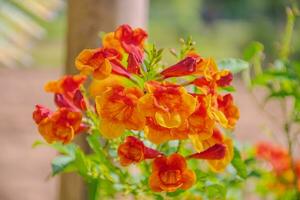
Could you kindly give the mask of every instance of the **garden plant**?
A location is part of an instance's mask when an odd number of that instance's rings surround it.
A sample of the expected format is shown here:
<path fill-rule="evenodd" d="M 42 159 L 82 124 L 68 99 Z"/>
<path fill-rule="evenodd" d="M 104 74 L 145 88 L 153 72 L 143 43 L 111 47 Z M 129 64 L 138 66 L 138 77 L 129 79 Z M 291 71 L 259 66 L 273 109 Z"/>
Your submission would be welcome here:
<path fill-rule="evenodd" d="M 75 60 L 75 65 L 79 72 L 75 75 L 66 75 L 57 80 L 47 82 L 44 88 L 46 92 L 53 93 L 56 110 L 51 110 L 42 105 L 36 105 L 32 116 L 44 141 L 35 141 L 34 146 L 47 145 L 53 148 L 59 153 L 52 163 L 52 175 L 75 172 L 81 176 L 87 185 L 89 200 L 114 198 L 118 195 L 129 195 L 136 198 L 143 197 L 158 199 L 226 199 L 230 193 L 230 183 L 241 181 L 249 175 L 232 138 L 234 129 L 239 118 L 239 110 L 231 93 L 235 90 L 231 85 L 233 74 L 247 68 L 247 63 L 237 59 L 227 59 L 216 61 L 212 58 L 204 58 L 196 52 L 195 45 L 191 38 L 180 40 L 182 47 L 178 50 L 172 49 L 168 52 L 146 42 L 147 33 L 139 28 L 134 29 L 127 25 L 121 25 L 115 31 L 102 35 L 102 47 L 82 50 Z M 75 143 L 76 139 L 79 135 L 86 138 L 88 150 Z M 174 64 L 168 65 L 161 58 L 167 53 L 174 55 Z M 276 77 L 287 71 L 277 73 L 269 72 Z M 280 91 L 275 94 L 287 94 Z M 279 87 L 284 84 L 279 82 Z"/>

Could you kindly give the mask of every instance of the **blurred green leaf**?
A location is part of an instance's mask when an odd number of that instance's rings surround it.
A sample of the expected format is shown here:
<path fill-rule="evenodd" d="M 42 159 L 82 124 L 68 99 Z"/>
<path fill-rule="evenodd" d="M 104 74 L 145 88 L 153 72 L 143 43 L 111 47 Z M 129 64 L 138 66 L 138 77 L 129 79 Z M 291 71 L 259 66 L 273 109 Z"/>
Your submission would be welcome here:
<path fill-rule="evenodd" d="M 217 62 L 219 69 L 227 69 L 231 71 L 234 74 L 238 73 L 248 68 L 249 68 L 249 63 L 243 60 L 239 59 L 231 58 L 227 58 L 229 59 L 224 59 L 220 60 Z"/>
<path fill-rule="evenodd" d="M 42 145 L 48 145 L 46 143 L 40 140 L 36 140 L 32 145 L 32 148 L 35 148 Z"/>
<path fill-rule="evenodd" d="M 253 42 L 247 47 L 246 48 L 244 52 L 244 55 L 243 56 L 246 61 L 249 61 L 259 53 L 263 51 L 264 47 L 263 44 L 262 44 L 258 42 Z"/>
<path fill-rule="evenodd" d="M 66 168 L 68 166 L 74 161 L 74 158 L 69 156 L 57 156 L 57 157 L 53 159 L 51 164 L 52 170 L 52 175 L 54 176 L 61 172 L 63 172 Z"/>
<path fill-rule="evenodd" d="M 154 194 L 154 196 L 155 200 L 164 200 L 164 199 L 161 195 L 157 194 Z"/>
<path fill-rule="evenodd" d="M 184 192 L 186 191 L 184 190 L 178 189 L 180 190 L 178 190 L 174 192 L 169 192 L 168 191 L 167 196 L 171 197 L 175 197 L 183 193 Z"/>
<path fill-rule="evenodd" d="M 217 184 L 213 184 L 206 187 L 206 189 L 207 195 L 209 199 L 219 200 L 223 200 L 226 199 L 226 193 L 227 193 L 226 189 L 223 185 Z"/>
<path fill-rule="evenodd" d="M 218 88 L 218 91 L 222 93 L 223 92 L 234 92 L 237 90 L 232 86 L 226 86 L 228 87 L 224 87 Z"/>
<path fill-rule="evenodd" d="M 87 178 L 88 178 L 88 161 L 84 153 L 80 148 L 76 148 L 75 155 L 75 164 L 79 174 L 84 177 Z"/>
<path fill-rule="evenodd" d="M 242 178 L 246 178 L 248 174 L 247 172 L 247 168 L 244 162 L 241 157 L 239 150 L 235 147 L 234 148 L 234 156 L 232 161 L 231 162 L 233 166 L 236 170 L 238 175 Z"/>

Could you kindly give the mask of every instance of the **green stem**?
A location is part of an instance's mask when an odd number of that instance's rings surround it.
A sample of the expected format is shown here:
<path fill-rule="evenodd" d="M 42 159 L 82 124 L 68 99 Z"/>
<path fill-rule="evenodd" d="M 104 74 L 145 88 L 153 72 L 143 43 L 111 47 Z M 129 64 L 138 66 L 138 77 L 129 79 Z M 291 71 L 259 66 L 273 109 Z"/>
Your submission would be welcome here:
<path fill-rule="evenodd" d="M 285 29 L 284 35 L 282 43 L 282 47 L 280 53 L 279 52 L 279 57 L 284 60 L 288 58 L 290 51 L 291 48 L 290 48 L 293 32 L 295 21 L 295 17 L 292 9 L 288 8 L 287 9 L 287 23 Z"/>
<path fill-rule="evenodd" d="M 92 182 L 88 183 L 88 199 L 91 200 L 99 200 L 100 198 L 100 180 L 98 179 L 93 180 Z"/>
<path fill-rule="evenodd" d="M 180 140 L 178 140 L 178 145 L 176 151 L 176 153 L 180 152 L 181 146 L 182 145 L 182 141 Z"/>

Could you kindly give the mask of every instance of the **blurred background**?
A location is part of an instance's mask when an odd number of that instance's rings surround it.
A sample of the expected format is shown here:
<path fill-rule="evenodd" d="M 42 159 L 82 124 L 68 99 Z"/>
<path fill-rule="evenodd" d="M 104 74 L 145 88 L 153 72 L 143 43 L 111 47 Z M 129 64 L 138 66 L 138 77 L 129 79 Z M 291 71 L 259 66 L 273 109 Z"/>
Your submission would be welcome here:
<path fill-rule="evenodd" d="M 35 0 L 0 0 L 0 87 L 1 91 L 0 108 L 0 200 L 50 200 L 59 199 L 59 178 L 49 178 L 50 172 L 50 162 L 56 153 L 44 147 L 32 150 L 31 145 L 36 139 L 41 139 L 31 118 L 31 113 L 36 103 L 53 106 L 52 95 L 48 95 L 43 92 L 43 84 L 49 80 L 56 79 L 64 72 L 74 73 L 74 58 L 81 49 L 100 45 L 99 31 L 113 31 L 120 23 L 125 23 L 146 28 L 149 32 L 149 41 L 156 43 L 158 47 L 169 49 L 179 45 L 179 38 L 190 36 L 196 41 L 200 55 L 214 57 L 218 59 L 229 57 L 242 58 L 245 47 L 252 41 L 259 41 L 264 44 L 267 57 L 265 62 L 277 56 L 276 51 L 285 26 L 285 6 L 288 0 L 274 0 L 270 1 L 254 0 L 143 0 Z M 262 139 L 269 138 L 271 133 L 277 133 L 279 129 L 257 106 L 240 79 L 236 77 L 235 84 L 238 90 L 235 94 L 237 103 L 241 110 L 241 119 L 235 132 L 237 138 L 244 144 L 250 144 Z M 292 44 L 294 58 L 300 58 L 300 41 L 299 37 L 294 37 Z M 277 113 L 276 106 L 269 105 L 272 112 Z M 299 34 L 299 22 L 295 28 Z M 166 49 L 165 54 L 168 63 L 168 54 Z"/>

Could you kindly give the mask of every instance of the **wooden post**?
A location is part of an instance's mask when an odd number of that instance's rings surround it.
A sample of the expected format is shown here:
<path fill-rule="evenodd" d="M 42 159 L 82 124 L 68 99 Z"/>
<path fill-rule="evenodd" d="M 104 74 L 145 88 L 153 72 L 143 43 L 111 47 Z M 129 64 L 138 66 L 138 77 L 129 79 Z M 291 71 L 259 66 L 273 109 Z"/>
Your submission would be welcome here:
<path fill-rule="evenodd" d="M 67 45 L 66 60 L 65 73 L 70 74 L 77 73 L 74 63 L 76 56 L 85 48 L 92 48 L 99 47 L 101 42 L 99 36 L 99 31 L 109 32 L 114 30 L 119 25 L 125 23 L 132 25 L 134 27 L 138 26 L 146 28 L 148 17 L 148 0 L 68 0 L 68 24 L 66 44 Z M 61 176 L 59 200 L 83 200 L 87 199 L 87 190 L 81 178 L 75 174 L 65 174 Z M 87 147 L 84 136 L 76 138 L 75 142 L 82 146 L 85 150 Z"/>

